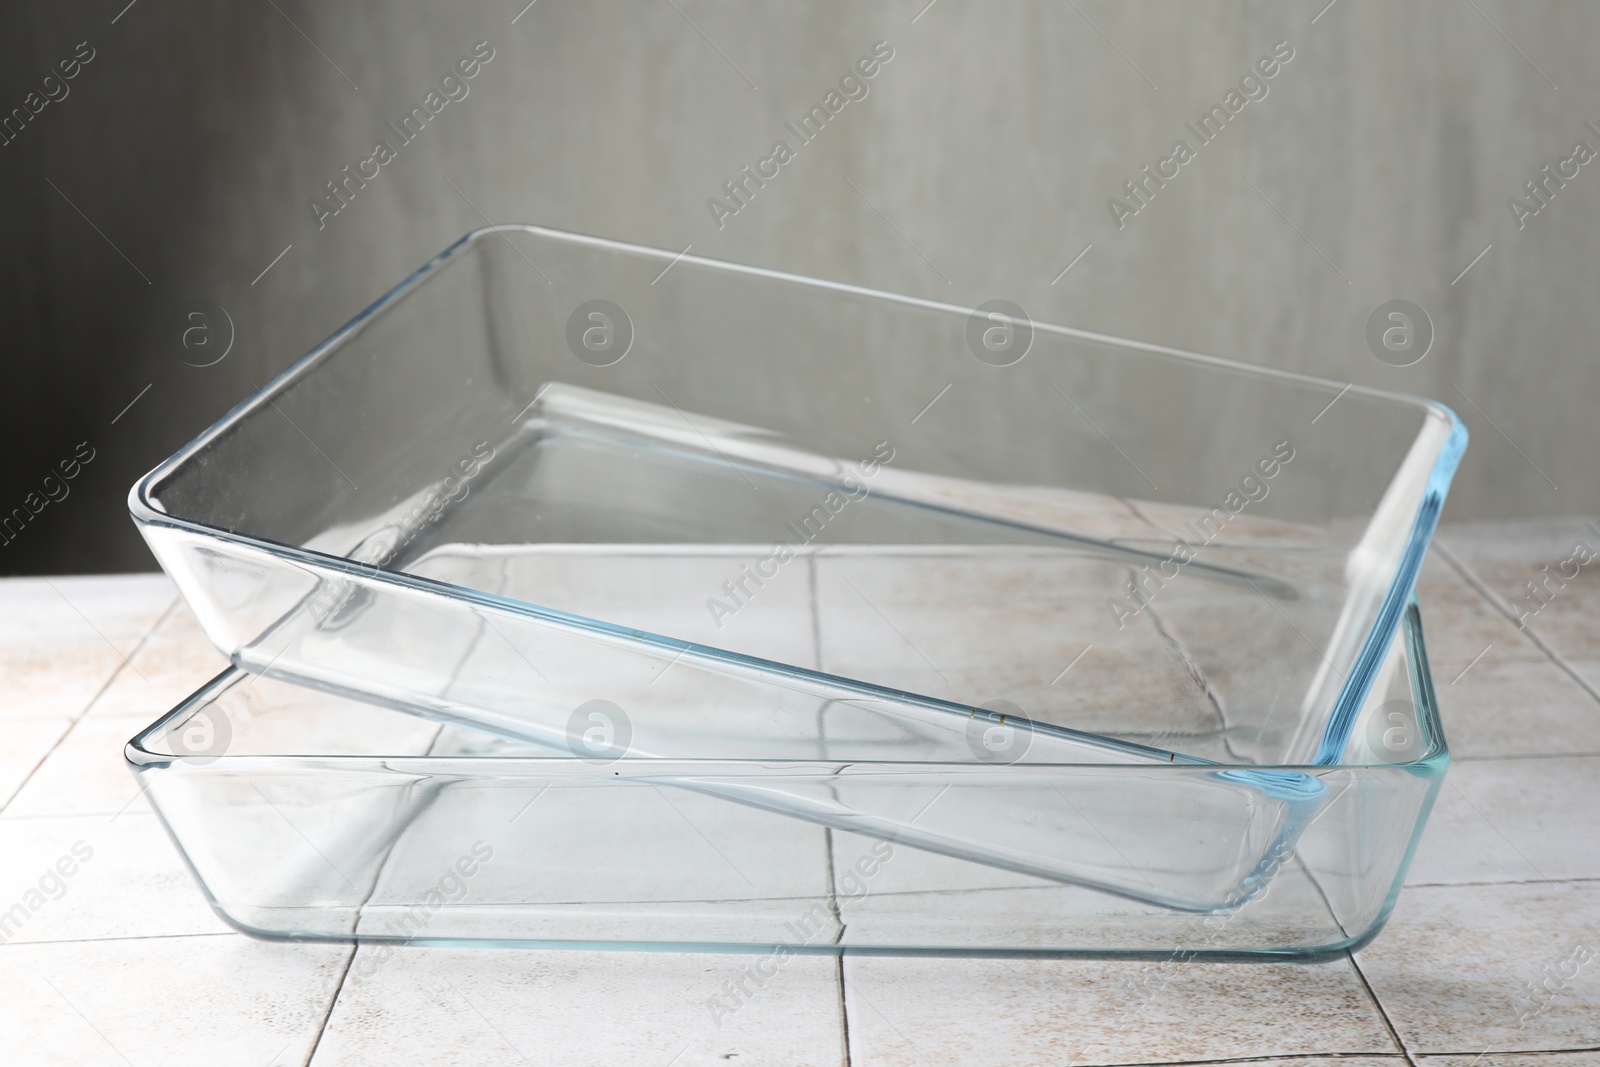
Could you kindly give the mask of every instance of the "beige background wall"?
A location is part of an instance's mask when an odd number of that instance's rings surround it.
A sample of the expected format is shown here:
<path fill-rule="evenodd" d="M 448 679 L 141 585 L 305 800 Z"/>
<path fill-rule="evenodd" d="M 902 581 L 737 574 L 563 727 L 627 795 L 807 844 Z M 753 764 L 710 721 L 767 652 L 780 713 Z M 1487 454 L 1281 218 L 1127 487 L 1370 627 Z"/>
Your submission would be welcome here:
<path fill-rule="evenodd" d="M 0 552 L 0 572 L 150 567 L 124 511 L 128 484 L 459 234 L 488 220 L 532 222 L 972 304 L 1003 297 L 1048 320 L 1437 397 L 1461 413 L 1474 437 L 1448 509 L 1456 518 L 1600 511 L 1596 267 L 1600 260 L 1600 162 L 1583 167 L 1520 232 L 1505 201 L 1582 138 L 1598 151 L 1600 4 L 1503 0 L 1226 2 L 903 2 L 832 4 L 540 0 L 518 17 L 518 0 L 186 3 L 182 1 L 10 4 L 0 16 L 0 111 L 16 106 L 85 39 L 96 56 L 0 153 L 0 488 L 7 511 L 83 439 L 97 450 L 73 490 Z M 880 39 L 895 49 L 863 100 L 851 103 L 721 230 L 704 202 L 777 139 Z M 469 88 L 320 231 L 308 203 L 482 39 L 496 52 Z M 1254 100 L 1120 231 L 1105 203 L 1146 164 L 1154 165 L 1197 118 L 1280 40 L 1295 54 Z M 1391 368 L 1369 352 L 1364 330 L 1372 310 L 1395 297 L 1413 300 L 1431 316 L 1436 338 L 1419 364 Z M 195 300 L 223 307 L 237 336 L 222 363 L 181 344 Z"/>

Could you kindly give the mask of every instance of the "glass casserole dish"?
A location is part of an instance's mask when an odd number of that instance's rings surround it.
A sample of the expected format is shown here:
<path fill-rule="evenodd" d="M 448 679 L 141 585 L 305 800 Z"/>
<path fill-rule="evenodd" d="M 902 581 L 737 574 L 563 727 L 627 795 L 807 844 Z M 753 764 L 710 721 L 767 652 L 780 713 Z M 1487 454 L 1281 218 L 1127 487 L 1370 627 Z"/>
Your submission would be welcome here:
<path fill-rule="evenodd" d="M 769 788 L 846 809 L 893 813 L 908 827 L 927 826 L 1036 854 L 1067 850 L 1104 881 L 1168 877 L 1168 870 L 1247 852 L 1220 788 L 1240 769 L 1214 766 L 949 762 L 630 758 L 601 763 L 423 720 L 378 705 L 229 670 L 128 742 L 126 759 L 214 909 L 234 927 L 267 938 L 529 947 L 667 948 L 726 951 L 1067 955 L 1301 961 L 1329 959 L 1374 937 L 1390 910 L 1448 764 L 1416 609 L 1410 608 L 1339 763 L 1246 769 L 1312 781 L 1316 799 L 1294 840 L 1274 847 L 1253 890 L 1204 913 L 1180 910 L 920 847 L 880 826 L 863 832 L 825 826 L 740 800 L 750 789 Z"/>

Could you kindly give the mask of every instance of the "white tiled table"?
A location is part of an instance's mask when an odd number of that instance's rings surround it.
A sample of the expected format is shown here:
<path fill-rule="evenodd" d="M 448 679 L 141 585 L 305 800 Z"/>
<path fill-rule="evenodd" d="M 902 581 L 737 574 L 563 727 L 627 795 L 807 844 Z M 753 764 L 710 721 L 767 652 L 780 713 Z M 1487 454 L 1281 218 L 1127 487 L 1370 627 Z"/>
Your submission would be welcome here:
<path fill-rule="evenodd" d="M 749 958 L 683 954 L 406 950 L 362 979 L 348 948 L 258 943 L 228 931 L 209 911 L 121 763 L 122 742 L 224 665 L 161 576 L 0 581 L 0 719 L 8 729 L 0 763 L 0 910 L 22 905 L 0 943 L 0 1064 L 9 1065 L 565 1064 L 1024 1064 L 1097 1065 L 1254 1060 L 1299 1063 L 1577 1066 L 1600 1064 L 1600 560 L 1558 590 L 1520 632 L 1512 617 L 1525 580 L 1568 557 L 1575 540 L 1600 550 L 1600 530 L 1576 520 L 1448 526 L 1424 573 L 1421 601 L 1454 764 L 1394 917 L 1377 941 L 1354 957 L 1321 966 L 1109 963 L 996 960 L 797 958 L 719 1027 L 705 1005 Z M 1550 987 L 1527 1017 L 1529 982 Z"/>

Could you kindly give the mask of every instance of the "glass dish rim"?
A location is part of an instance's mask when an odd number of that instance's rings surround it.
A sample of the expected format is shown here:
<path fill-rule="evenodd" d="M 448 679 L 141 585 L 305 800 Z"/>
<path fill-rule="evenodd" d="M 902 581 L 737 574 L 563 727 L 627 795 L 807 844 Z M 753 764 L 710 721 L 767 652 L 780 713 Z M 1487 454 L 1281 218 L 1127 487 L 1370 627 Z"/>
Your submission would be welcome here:
<path fill-rule="evenodd" d="M 1215 762 L 1134 764 L 1026 762 L 1008 765 L 922 760 L 839 760 L 768 757 L 665 758 L 625 757 L 603 767 L 569 756 L 473 754 L 415 755 L 280 753 L 242 755 L 172 754 L 155 751 L 149 742 L 253 674 L 231 664 L 136 733 L 124 746 L 124 760 L 134 769 L 172 765 L 203 767 L 223 764 L 236 769 L 267 769 L 302 762 L 353 768 L 368 764 L 396 771 L 423 764 L 438 772 L 443 765 L 524 767 L 531 773 L 559 772 L 587 778 L 599 777 L 606 767 L 626 766 L 630 771 L 656 768 L 664 775 L 686 767 L 733 772 L 742 768 L 755 775 L 767 768 L 840 767 L 880 768 L 898 773 L 932 773 L 993 774 L 1000 777 L 1035 772 L 1091 770 L 1111 775 L 1124 770 L 1140 773 L 1283 772 L 1311 776 L 1341 770 L 1387 770 L 1425 775 L 1443 775 L 1451 760 L 1439 713 L 1437 698 L 1423 636 L 1420 611 L 1413 598 L 1402 619 L 1400 637 L 1406 643 L 1406 661 L 1417 721 L 1426 744 L 1420 754 L 1395 763 L 1253 764 Z M 279 679 L 280 683 L 310 689 L 297 681 Z M 343 694 L 327 693 L 339 700 L 359 700 Z"/>
<path fill-rule="evenodd" d="M 428 260 L 134 483 L 128 495 L 129 512 L 140 526 L 162 526 L 268 554 L 316 570 L 330 570 L 414 592 L 569 626 L 679 654 L 689 652 L 715 660 L 898 700 L 910 699 L 946 710 L 965 710 L 967 706 L 839 675 L 648 632 L 473 589 L 213 525 L 160 510 L 151 495 L 193 455 L 290 388 L 375 319 L 449 265 L 495 235 L 526 233 L 646 259 L 665 260 L 841 293 L 944 314 L 971 315 L 974 308 L 776 270 L 528 224 L 497 224 L 472 229 Z M 1440 402 L 1412 394 L 1331 380 L 1286 370 L 1060 325 L 1032 322 L 1034 332 L 1119 347 L 1179 361 L 1204 364 L 1226 372 L 1260 376 L 1331 390 L 1336 400 L 1347 392 L 1410 406 L 1445 421 L 1450 429 L 1429 473 L 1401 559 L 1375 617 L 1327 715 L 1316 753 L 1305 767 L 1335 767 L 1411 595 L 1449 485 L 1467 442 L 1467 429 L 1455 412 Z"/>

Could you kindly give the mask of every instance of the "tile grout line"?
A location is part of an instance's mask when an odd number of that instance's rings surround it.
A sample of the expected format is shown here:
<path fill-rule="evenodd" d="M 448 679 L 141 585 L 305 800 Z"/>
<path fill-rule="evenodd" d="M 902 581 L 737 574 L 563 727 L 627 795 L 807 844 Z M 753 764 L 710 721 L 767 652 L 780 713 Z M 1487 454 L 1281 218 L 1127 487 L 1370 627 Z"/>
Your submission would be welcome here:
<path fill-rule="evenodd" d="M 1551 1049 L 1516 1050 L 1496 1050 L 1490 1049 L 1477 1053 L 1462 1051 L 1448 1051 L 1426 1054 L 1425 1058 L 1462 1057 L 1470 1057 L 1480 1058 L 1486 1055 L 1501 1057 L 1521 1056 L 1526 1057 L 1541 1056 L 1550 1057 L 1572 1053 L 1600 1051 L 1600 1046 L 1589 1045 L 1578 1047 L 1567 1047 Z"/>
<path fill-rule="evenodd" d="M 61 746 L 99 700 L 110 688 L 136 655 L 143 649 L 149 640 L 179 605 L 181 598 L 175 596 L 155 619 L 149 628 L 139 639 L 129 654 L 116 665 L 103 683 L 77 713 L 69 717 L 68 726 L 32 768 L 0 806 L 0 815 L 4 814 L 10 805 L 22 792 L 48 760 Z M 113 650 L 121 654 L 113 645 Z"/>
<path fill-rule="evenodd" d="M 808 594 L 815 669 L 823 670 L 822 644 L 820 628 L 820 601 L 818 593 L 818 557 L 814 552 L 808 559 Z M 844 970 L 845 957 L 842 951 L 835 955 L 835 978 L 840 1020 L 840 1033 L 844 1067 L 851 1067 L 850 1032 Z M 831 827 L 824 827 L 824 840 L 827 869 L 829 908 L 840 928 L 838 937 L 842 941 L 845 926 L 837 902 L 833 831 Z M 821 717 L 826 714 L 825 707 L 819 714 L 819 736 L 826 740 Z"/>
<path fill-rule="evenodd" d="M 844 975 L 845 955 L 841 952 L 835 956 L 836 964 L 836 978 L 841 1021 L 843 1060 L 843 1067 L 852 1067 L 852 1056 L 846 990 Z"/>
<path fill-rule="evenodd" d="M 817 571 L 818 555 L 812 552 L 807 559 L 808 591 L 814 668 L 819 671 L 823 670 Z M 840 1018 L 840 1029 L 844 1067 L 850 1067 L 851 1056 L 846 989 L 844 982 L 844 953 L 835 954 L 835 979 Z M 824 839 L 829 908 L 839 926 L 838 941 L 842 941 L 845 925 L 838 907 L 836 891 L 833 832 L 831 827 L 824 827 Z M 818 737 L 826 741 L 825 719 L 827 704 L 818 713 Z"/>
<path fill-rule="evenodd" d="M 1345 954 L 1363 987 L 1367 993 L 1401 1055 L 1411 1067 L 1417 1067 L 1416 1061 L 1400 1036 L 1389 1015 L 1355 958 L 1355 953 L 1347 949 Z"/>
<path fill-rule="evenodd" d="M 47 946 L 81 944 L 105 944 L 138 941 L 180 939 L 217 938 L 229 938 L 243 936 L 236 930 L 230 930 L 178 933 L 148 934 L 132 934 L 119 936 L 101 937 L 63 938 L 30 940 L 11 940 L 0 943 L 4 947 Z"/>
<path fill-rule="evenodd" d="M 1402 1053 L 1346 1052 L 1311 1052 L 1307 1053 L 1287 1053 L 1212 1059 L 1128 1061 L 1097 1065 L 1095 1067 L 1208 1067 L 1214 1065 L 1264 1063 L 1268 1064 L 1283 1061 L 1341 1059 L 1346 1058 L 1377 1060 L 1406 1060 Z"/>
<path fill-rule="evenodd" d="M 1570 759 L 1592 759 L 1600 756 L 1600 752 L 1592 751 L 1578 751 L 1576 752 L 1546 753 L 1531 753 L 1484 756 L 1451 754 L 1451 765 L 1505 761 L 1520 761 Z"/>
<path fill-rule="evenodd" d="M 301 1067 L 310 1067 L 317 1053 L 346 982 L 347 978 L 360 947 L 359 943 L 351 943 L 349 954 L 340 973 L 338 982 L 330 998 L 313 1040 Z"/>
<path fill-rule="evenodd" d="M 99 818 L 114 819 L 121 815 L 132 817 L 153 815 L 153 811 L 130 811 L 125 807 L 116 811 L 100 810 L 85 810 L 32 815 L 7 815 L 0 818 L 0 825 L 14 826 L 34 822 L 62 819 L 92 819 Z"/>
<path fill-rule="evenodd" d="M 1439 554 L 1463 579 L 1501 614 L 1514 623 L 1518 622 L 1516 614 L 1508 604 L 1462 561 L 1441 543 L 1435 540 L 1434 547 Z M 1596 701 L 1600 703 L 1600 690 L 1580 673 L 1530 626 L 1519 625 L 1518 632 L 1524 635 L 1538 647 L 1552 663 L 1567 674 Z"/>
<path fill-rule="evenodd" d="M 1460 882 L 1437 882 L 1405 883 L 1403 889 L 1442 888 L 1446 889 L 1480 887 L 1580 885 L 1600 882 L 1600 877 L 1581 877 L 1560 878 L 1516 879 L 1499 881 L 1487 880 Z"/>
<path fill-rule="evenodd" d="M 1208 1067 L 1235 1064 L 1268 1064 L 1291 1061 L 1348 1059 L 1410 1061 L 1401 1053 L 1348 1052 L 1311 1052 L 1307 1053 L 1286 1053 L 1211 1059 L 1126 1061 L 1097 1065 L 1095 1067 Z M 1499 1056 L 1550 1056 L 1578 1052 L 1600 1051 L 1600 1046 L 1585 1046 L 1570 1048 L 1509 1051 L 1488 1050 L 1480 1053 L 1466 1052 L 1442 1052 L 1418 1054 L 1423 1061 L 1450 1057 Z"/>
<path fill-rule="evenodd" d="M 1215 691 L 1198 662 L 1186 646 L 1170 632 L 1161 616 L 1152 605 L 1146 605 L 1150 618 L 1159 636 L 1168 643 L 1192 680 L 1200 689 L 1217 714 L 1221 729 L 1221 737 L 1224 748 L 1230 755 L 1244 762 L 1233 746 L 1232 726 L 1222 701 Z M 1130 581 L 1137 582 L 1130 569 Z"/>
<path fill-rule="evenodd" d="M 827 887 L 827 907 L 838 927 L 834 945 L 841 946 L 846 927 L 838 904 L 833 832 L 832 827 L 824 827 L 824 839 Z M 848 1016 L 843 968 L 844 956 L 841 950 L 835 956 L 835 976 L 837 997 L 840 1010 L 841 1035 L 845 1067 L 849 1067 L 850 1061 Z"/>

